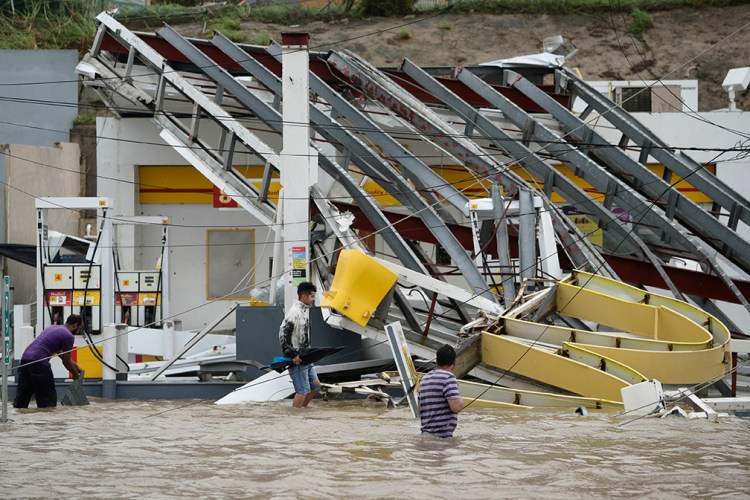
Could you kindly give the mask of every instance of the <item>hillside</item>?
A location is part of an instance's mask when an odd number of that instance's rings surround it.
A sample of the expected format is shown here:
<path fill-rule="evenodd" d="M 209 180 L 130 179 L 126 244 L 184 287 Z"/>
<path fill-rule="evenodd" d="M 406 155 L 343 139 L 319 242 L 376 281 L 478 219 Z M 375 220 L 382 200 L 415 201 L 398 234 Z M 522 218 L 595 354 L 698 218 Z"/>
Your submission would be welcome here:
<path fill-rule="evenodd" d="M 436 16 L 410 16 L 394 18 L 375 18 L 329 22 L 315 21 L 292 27 L 254 22 L 242 22 L 239 29 L 251 43 L 279 39 L 282 31 L 308 31 L 311 35 L 311 45 L 317 50 L 349 48 L 378 66 L 395 66 L 404 56 L 421 65 L 468 65 L 540 51 L 545 36 L 560 34 L 573 42 L 580 51 L 567 64 L 577 67 L 586 79 L 678 79 L 691 78 L 699 80 L 700 111 L 726 107 L 728 98 L 720 86 L 729 68 L 750 65 L 750 4 L 736 6 L 678 9 L 651 13 L 653 25 L 644 31 L 641 38 L 630 34 L 629 29 L 634 22 L 630 12 L 603 12 L 562 15 L 505 15 L 449 13 Z M 211 37 L 210 26 L 202 22 L 174 25 L 186 36 Z M 750 92 L 737 96 L 737 106 L 750 111 Z"/>

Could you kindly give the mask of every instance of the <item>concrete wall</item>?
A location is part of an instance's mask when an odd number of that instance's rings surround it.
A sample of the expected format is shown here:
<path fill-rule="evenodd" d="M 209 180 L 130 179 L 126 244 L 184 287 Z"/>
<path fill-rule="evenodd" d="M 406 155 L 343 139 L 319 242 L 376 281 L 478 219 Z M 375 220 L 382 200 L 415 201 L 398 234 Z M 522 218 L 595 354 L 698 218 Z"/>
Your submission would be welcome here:
<path fill-rule="evenodd" d="M 268 284 L 269 264 L 272 250 L 270 245 L 264 250 L 266 240 L 271 243 L 274 239 L 268 228 L 242 210 L 218 210 L 209 205 L 191 204 L 140 204 L 138 197 L 138 165 L 186 165 L 185 160 L 159 138 L 159 129 L 148 119 L 128 119 L 122 120 L 98 118 L 96 131 L 100 137 L 97 150 L 98 164 L 98 195 L 112 197 L 115 207 L 114 213 L 120 215 L 140 215 L 167 216 L 170 220 L 169 238 L 170 242 L 169 261 L 171 294 L 170 311 L 173 317 L 182 321 L 183 329 L 202 328 L 228 307 L 227 300 L 207 300 L 207 280 L 206 269 L 207 257 L 206 238 L 208 229 L 225 228 L 254 228 L 255 254 L 255 286 Z M 160 253 L 160 227 L 119 226 L 117 230 L 117 246 L 123 269 L 152 269 Z M 234 327 L 235 319 L 233 314 L 220 324 L 220 328 Z M 234 277 L 239 282 L 243 275 Z"/>
<path fill-rule="evenodd" d="M 58 142 L 68 142 L 70 129 L 78 113 L 78 79 L 74 72 L 78 59 L 77 50 L 1 50 L 0 55 L 0 86 L 3 98 L 0 103 L 0 144 L 23 144 L 43 146 L 51 146 Z"/>
<path fill-rule="evenodd" d="M 23 145 L 11 145 L 5 147 L 6 191 L 6 204 L 4 208 L 8 215 L 6 219 L 8 243 L 36 244 L 37 236 L 35 200 L 39 197 L 71 197 L 80 195 L 83 181 L 79 160 L 80 152 L 77 144 L 69 143 L 62 143 L 52 147 L 39 147 Z M 6 260 L 6 271 L 11 277 L 11 282 L 15 290 L 15 302 L 21 304 L 36 301 L 35 268 L 14 261 Z M 80 212 L 62 209 L 48 211 L 48 224 L 50 229 L 71 234 L 78 235 L 78 223 Z"/>

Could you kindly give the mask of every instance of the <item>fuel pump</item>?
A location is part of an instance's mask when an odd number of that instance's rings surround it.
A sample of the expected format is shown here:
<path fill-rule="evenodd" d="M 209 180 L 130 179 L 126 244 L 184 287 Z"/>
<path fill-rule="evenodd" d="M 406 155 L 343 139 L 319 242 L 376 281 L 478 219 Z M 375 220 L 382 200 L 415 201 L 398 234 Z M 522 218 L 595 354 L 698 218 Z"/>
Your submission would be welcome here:
<path fill-rule="evenodd" d="M 119 255 L 116 249 L 114 253 L 115 267 L 115 321 L 135 327 L 159 328 L 162 320 L 167 317 L 164 309 L 165 305 L 162 299 L 167 293 L 167 282 L 164 278 L 167 263 L 166 252 L 168 240 L 168 219 L 163 217 L 144 216 L 118 217 L 116 222 L 118 226 L 125 224 L 158 224 L 162 225 L 161 246 L 161 252 L 154 269 L 148 270 L 121 270 Z"/>
<path fill-rule="evenodd" d="M 37 219 L 37 302 L 40 306 L 37 315 L 36 333 L 53 324 L 63 324 L 70 314 L 81 314 L 84 318 L 85 332 L 79 332 L 73 344 L 78 349 L 71 354 L 79 365 L 85 369 L 87 377 L 102 376 L 101 347 L 91 340 L 102 333 L 103 325 L 113 322 L 114 305 L 112 260 L 109 251 L 103 252 L 102 247 L 109 248 L 112 232 L 112 221 L 105 215 L 110 206 L 110 200 L 104 197 L 82 198 L 49 197 L 36 199 Z M 99 229 L 98 241 L 103 242 L 101 246 L 81 238 L 52 230 L 48 224 L 48 211 L 61 209 L 74 211 L 96 210 Z M 60 363 L 53 363 L 53 372 L 56 377 L 67 377 L 67 371 Z"/>

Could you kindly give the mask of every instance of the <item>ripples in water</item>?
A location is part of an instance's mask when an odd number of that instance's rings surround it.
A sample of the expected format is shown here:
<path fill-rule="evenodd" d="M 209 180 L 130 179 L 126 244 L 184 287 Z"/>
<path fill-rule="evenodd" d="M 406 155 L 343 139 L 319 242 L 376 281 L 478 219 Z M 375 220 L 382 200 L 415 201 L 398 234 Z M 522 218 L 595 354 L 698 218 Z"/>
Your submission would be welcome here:
<path fill-rule="evenodd" d="M 605 411 L 584 417 L 558 411 L 471 410 L 461 414 L 455 440 L 440 440 L 419 436 L 419 426 L 406 408 L 390 410 L 357 401 L 315 401 L 308 410 L 293 410 L 289 402 L 217 407 L 205 401 L 116 401 L 92 400 L 91 406 L 58 408 L 54 411 L 10 411 L 11 422 L 0 424 L 0 440 L 3 446 L 0 479 L 11 497 L 69 496 L 122 498 L 147 496 L 151 498 L 208 497 L 318 498 L 322 497 L 413 498 L 593 497 L 610 496 L 669 498 L 701 496 L 746 497 L 750 469 L 749 420 L 729 417 L 715 422 L 678 419 L 643 419 L 620 425 L 628 421 Z"/>

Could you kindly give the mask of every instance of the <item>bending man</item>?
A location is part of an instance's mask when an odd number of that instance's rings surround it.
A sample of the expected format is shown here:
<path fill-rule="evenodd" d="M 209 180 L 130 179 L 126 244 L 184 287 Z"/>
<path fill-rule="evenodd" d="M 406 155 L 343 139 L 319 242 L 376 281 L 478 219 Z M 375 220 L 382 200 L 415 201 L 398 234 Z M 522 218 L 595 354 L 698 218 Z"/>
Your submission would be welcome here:
<path fill-rule="evenodd" d="M 49 359 L 53 354 L 58 354 L 63 364 L 70 372 L 73 379 L 78 379 L 83 370 L 70 358 L 74 343 L 74 334 L 78 332 L 82 325 L 82 318 L 78 315 L 70 315 L 67 319 L 65 325 L 52 325 L 44 329 L 25 350 L 22 356 L 17 378 L 17 390 L 13 405 L 16 408 L 28 408 L 31 396 L 35 396 L 37 408 L 52 407 L 57 406 L 57 395 L 54 378 Z"/>

